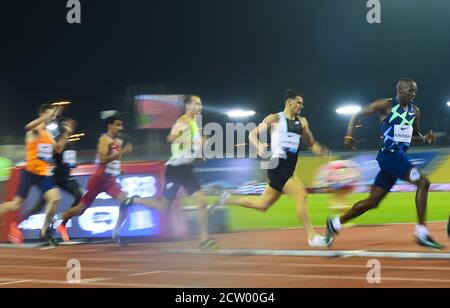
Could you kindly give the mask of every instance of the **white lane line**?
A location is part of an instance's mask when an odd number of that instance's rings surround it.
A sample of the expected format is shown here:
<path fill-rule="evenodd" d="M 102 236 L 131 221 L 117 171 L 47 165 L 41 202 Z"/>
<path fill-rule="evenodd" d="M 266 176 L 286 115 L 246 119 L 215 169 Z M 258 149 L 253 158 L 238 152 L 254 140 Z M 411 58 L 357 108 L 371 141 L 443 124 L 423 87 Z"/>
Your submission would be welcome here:
<path fill-rule="evenodd" d="M 115 279 L 115 277 L 111 278 L 104 278 L 98 277 L 100 278 L 83 279 L 81 279 L 80 283 L 83 284 L 88 284 L 93 282 L 97 282 L 111 280 Z"/>
<path fill-rule="evenodd" d="M 222 261 L 218 260 L 210 262 L 217 265 L 230 265 L 253 266 L 289 267 L 308 268 L 331 268 L 354 269 L 367 269 L 367 265 L 337 264 L 328 264 L 296 263 L 246 262 L 236 261 Z M 44 266 L 22 265 L 12 264 L 10 265 L 0 265 L 0 268 L 9 269 L 26 269 L 49 270 L 54 271 L 56 270 L 67 271 L 67 268 L 63 266 Z M 450 271 L 450 267 L 428 267 L 406 266 L 396 266 L 382 265 L 383 269 L 401 270 L 412 271 L 410 270 L 429 271 Z M 84 271 L 103 272 L 135 272 L 137 269 L 125 268 L 83 267 L 83 268 Z M 148 262 L 159 266 L 163 264 L 166 265 L 167 263 L 174 264 L 186 264 L 186 261 L 157 261 L 153 260 Z M 202 265 L 203 262 L 191 263 L 188 265 L 195 266 Z M 151 274 L 155 272 L 147 272 Z"/>
<path fill-rule="evenodd" d="M 189 249 L 161 249 L 162 254 L 163 253 L 205 255 L 225 255 L 248 256 L 274 256 L 321 257 L 344 257 L 383 258 L 406 259 L 416 259 L 425 260 L 429 259 L 438 260 L 450 260 L 450 253 L 442 253 L 402 252 L 370 251 L 362 250 L 300 250 L 252 249 L 227 249 L 211 250 Z"/>
<path fill-rule="evenodd" d="M 9 283 L 17 281 L 21 281 L 21 283 L 38 284 L 50 284 L 63 285 L 67 287 L 71 287 L 80 286 L 80 287 L 87 286 L 94 286 L 117 287 L 122 287 L 145 288 L 190 288 L 190 286 L 186 285 L 157 284 L 153 284 L 127 283 L 118 283 L 105 281 L 105 282 L 98 281 L 94 282 L 89 282 L 82 284 L 70 284 L 66 281 L 58 280 L 31 279 L 27 280 L 22 280 L 10 278 L 8 279 L 4 278 L 0 278 L 0 283 L 3 282 Z M 112 280 L 113 278 L 109 279 Z"/>
<path fill-rule="evenodd" d="M 233 272 L 207 271 L 163 271 L 163 273 L 180 275 L 184 274 L 193 275 L 205 275 L 209 276 L 213 275 L 224 276 L 235 276 L 258 277 L 273 277 L 292 278 L 323 279 L 350 280 L 367 280 L 367 276 L 349 276 L 327 275 L 312 275 L 290 274 L 257 273 Z M 420 282 L 429 282 L 450 283 L 450 279 L 442 279 L 420 278 L 413 278 L 391 277 L 382 277 L 382 280 L 397 281 Z"/>
<path fill-rule="evenodd" d="M 133 277 L 148 275 L 163 273 L 163 271 L 152 271 L 151 272 L 147 272 L 132 274 L 128 276 Z"/>
<path fill-rule="evenodd" d="M 0 287 L 2 285 L 9 285 L 18 284 L 30 282 L 33 280 L 14 280 L 16 281 L 4 282 L 0 283 Z"/>

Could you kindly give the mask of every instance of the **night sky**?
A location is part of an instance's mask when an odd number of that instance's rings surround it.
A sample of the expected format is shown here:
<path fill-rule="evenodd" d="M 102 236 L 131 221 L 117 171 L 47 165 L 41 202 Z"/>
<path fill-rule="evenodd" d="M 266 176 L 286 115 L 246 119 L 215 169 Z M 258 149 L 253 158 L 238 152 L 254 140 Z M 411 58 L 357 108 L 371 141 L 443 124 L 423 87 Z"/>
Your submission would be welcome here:
<path fill-rule="evenodd" d="M 351 103 L 366 104 L 378 98 L 395 96 L 395 82 L 402 77 L 414 78 L 420 86 L 416 103 L 422 108 L 422 129 L 442 130 L 449 115 L 445 105 L 450 98 L 450 0 L 408 0 L 382 1 L 382 24 L 370 25 L 366 20 L 366 0 L 121 0 L 82 0 L 82 25 L 71 25 L 66 22 L 66 0 L 3 1 L 0 9 L 1 46 L 0 51 L 0 101 L 2 109 L 0 115 L 1 135 L 23 136 L 23 124 L 33 119 L 38 104 L 59 100 L 71 100 L 74 104 L 67 113 L 79 121 L 80 130 L 91 133 L 82 146 L 92 148 L 103 126 L 99 119 L 99 111 L 110 109 L 133 112 L 131 97 L 136 94 L 168 94 L 193 93 L 201 95 L 205 105 L 215 107 L 230 106 L 255 109 L 259 114 L 253 120 L 260 121 L 266 114 L 282 111 L 284 89 L 295 88 L 305 92 L 305 114 L 319 140 L 339 149 L 347 121 L 333 112 L 340 104 Z M 366 137 L 377 137 L 376 118 L 366 120 L 368 124 L 360 133 Z M 206 120 L 217 120 L 211 113 Z M 133 133 L 131 122 L 127 129 Z"/>

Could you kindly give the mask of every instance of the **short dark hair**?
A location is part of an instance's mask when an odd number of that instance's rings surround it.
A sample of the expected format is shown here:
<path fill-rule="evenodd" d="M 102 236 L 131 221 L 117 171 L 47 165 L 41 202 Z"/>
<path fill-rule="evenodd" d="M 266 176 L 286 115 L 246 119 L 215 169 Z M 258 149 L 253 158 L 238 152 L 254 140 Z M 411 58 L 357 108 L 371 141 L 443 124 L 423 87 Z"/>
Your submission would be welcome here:
<path fill-rule="evenodd" d="M 398 82 L 396 88 L 397 88 L 397 92 L 400 91 L 401 87 L 402 84 L 409 83 L 415 83 L 415 81 L 413 79 L 409 78 L 400 78 Z"/>
<path fill-rule="evenodd" d="M 113 124 L 117 121 L 123 121 L 120 117 L 115 115 L 116 116 L 111 116 L 105 119 L 105 124 L 107 130 L 108 128 L 108 126 Z"/>
<path fill-rule="evenodd" d="M 50 109 L 53 109 L 53 106 L 51 104 L 47 103 L 43 104 L 41 104 L 38 109 L 38 114 L 44 113 L 45 112 Z"/>
<path fill-rule="evenodd" d="M 285 91 L 284 102 L 287 102 L 287 100 L 292 99 L 293 99 L 299 96 L 303 98 L 304 98 L 304 94 L 301 92 L 297 90 L 291 89 L 289 89 Z"/>
<path fill-rule="evenodd" d="M 183 101 L 184 105 L 190 104 L 194 98 L 201 98 L 197 95 L 186 95 L 183 97 Z"/>

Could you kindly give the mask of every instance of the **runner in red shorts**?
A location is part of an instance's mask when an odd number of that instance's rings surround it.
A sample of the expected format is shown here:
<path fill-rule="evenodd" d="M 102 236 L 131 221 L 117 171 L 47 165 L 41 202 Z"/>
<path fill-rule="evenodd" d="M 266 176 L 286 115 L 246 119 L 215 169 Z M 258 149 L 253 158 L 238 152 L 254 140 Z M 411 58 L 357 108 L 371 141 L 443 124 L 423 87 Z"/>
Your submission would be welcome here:
<path fill-rule="evenodd" d="M 66 211 L 63 215 L 63 221 L 57 230 L 63 240 L 70 241 L 66 227 L 67 222 L 74 216 L 81 216 L 85 211 L 95 200 L 98 195 L 104 192 L 120 202 L 125 204 L 131 200 L 135 203 L 144 205 L 148 207 L 155 207 L 147 204 L 146 200 L 136 197 L 132 199 L 127 197 L 127 193 L 123 192 L 120 185 L 117 182 L 117 178 L 121 173 L 121 159 L 122 155 L 132 152 L 132 144 L 130 143 L 123 147 L 123 141 L 118 137 L 123 129 L 123 122 L 118 116 L 113 116 L 106 119 L 106 123 L 107 133 L 101 136 L 98 143 L 98 156 L 99 162 L 97 170 L 90 178 L 87 184 L 88 191 L 82 198 L 78 205 Z"/>

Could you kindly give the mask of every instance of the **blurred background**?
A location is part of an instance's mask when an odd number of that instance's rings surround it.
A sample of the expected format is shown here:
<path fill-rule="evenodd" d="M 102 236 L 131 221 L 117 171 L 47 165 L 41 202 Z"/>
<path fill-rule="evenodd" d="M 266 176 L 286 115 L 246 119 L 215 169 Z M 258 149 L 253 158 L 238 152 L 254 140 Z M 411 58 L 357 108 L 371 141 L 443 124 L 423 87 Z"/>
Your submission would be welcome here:
<path fill-rule="evenodd" d="M 397 79 L 404 77 L 414 78 L 419 86 L 416 104 L 422 109 L 421 128 L 424 133 L 431 129 L 440 134 L 434 147 L 414 146 L 410 157 L 431 179 L 436 194 L 430 194 L 430 219 L 443 220 L 448 214 L 447 193 L 450 189 L 449 123 L 450 111 L 450 41 L 448 37 L 450 2 L 446 0 L 423 1 L 419 0 L 382 1 L 381 24 L 368 24 L 366 1 L 354 0 L 339 1 L 255 0 L 208 1 L 146 0 L 121 1 L 115 0 L 82 1 L 82 24 L 72 26 L 66 22 L 66 1 L 48 0 L 44 2 L 10 1 L 2 5 L 0 16 L 0 32 L 2 39 L 0 54 L 0 186 L 2 197 L 12 167 L 24 161 L 24 125 L 36 117 L 36 109 L 40 104 L 64 100 L 73 102 L 64 113 L 79 122 L 77 133 L 86 134 L 77 143 L 79 164 L 93 164 L 95 157 L 96 141 L 105 128 L 100 118 L 101 111 L 118 110 L 125 121 L 126 132 L 134 145 L 134 153 L 125 159 L 130 162 L 166 161 L 171 153 L 165 139 L 175 119 L 183 112 L 180 100 L 182 94 L 196 94 L 201 96 L 205 107 L 203 123 L 217 123 L 224 128 L 227 123 L 259 123 L 268 114 L 281 111 L 284 107 L 283 94 L 286 89 L 294 88 L 305 92 L 305 107 L 303 112 L 318 140 L 330 147 L 335 159 L 352 159 L 361 166 L 362 180 L 355 191 L 364 194 L 377 172 L 375 156 L 381 141 L 379 123 L 377 116 L 363 118 L 356 133 L 358 153 L 343 152 L 343 140 L 350 115 L 336 112 L 347 106 L 361 107 L 379 98 L 394 97 Z M 236 194 L 259 194 L 264 187 L 266 175 L 255 158 L 210 160 L 195 167 L 204 188 L 210 195 L 215 195 L 223 189 L 230 189 Z M 286 199 L 287 207 L 276 208 L 271 219 L 248 214 L 246 209 L 232 209 L 230 221 L 231 228 L 274 227 L 298 225 L 294 213 L 283 212 L 293 204 Z M 381 221 L 414 221 L 413 187 L 400 182 L 394 189 L 399 192 L 385 202 L 394 205 L 377 219 Z M 310 187 L 317 171 L 325 162 L 302 151 L 296 174 Z M 328 211 L 326 194 L 310 198 L 314 224 L 321 224 Z M 229 112 L 237 109 L 251 112 L 244 118 L 227 116 Z M 370 223 L 373 218 L 369 213 L 363 222 Z M 362 197 L 356 193 L 352 198 Z"/>

